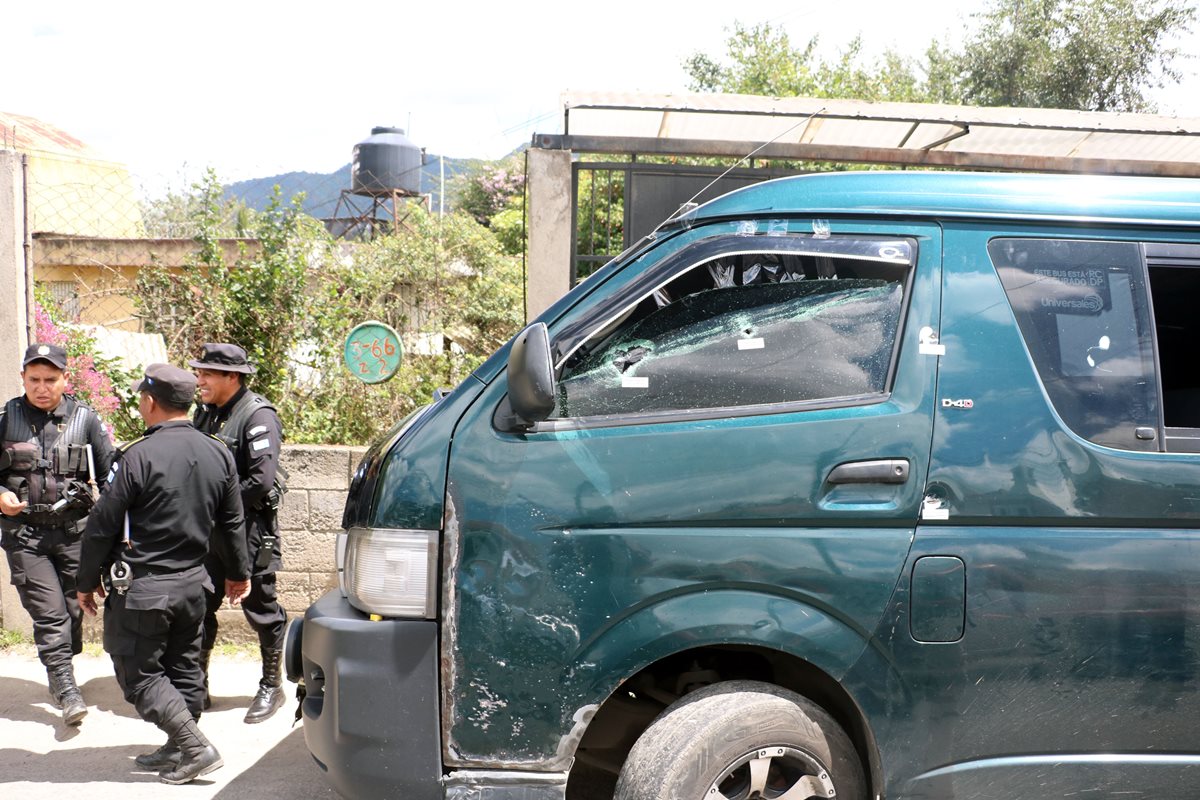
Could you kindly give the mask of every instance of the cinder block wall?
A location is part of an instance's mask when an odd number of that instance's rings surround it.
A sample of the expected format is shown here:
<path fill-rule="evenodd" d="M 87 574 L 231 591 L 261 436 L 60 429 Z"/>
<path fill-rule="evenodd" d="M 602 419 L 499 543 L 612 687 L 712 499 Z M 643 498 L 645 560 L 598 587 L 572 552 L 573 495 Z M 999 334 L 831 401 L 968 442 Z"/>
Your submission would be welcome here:
<path fill-rule="evenodd" d="M 283 567 L 277 576 L 277 590 L 282 604 L 292 618 L 301 617 L 311 603 L 337 584 L 335 560 L 335 536 L 341 529 L 341 518 L 350 479 L 366 448 L 340 446 L 284 445 L 282 462 L 289 473 L 289 490 L 284 499 L 279 518 L 283 549 Z M 226 604 L 219 613 L 220 642 L 252 642 L 256 640 L 240 609 Z M 4 628 L 31 633 L 31 622 L 13 591 L 0 594 L 0 621 Z M 100 641 L 102 626 L 99 618 L 85 618 L 85 634 L 90 641 Z M 7 586 L 9 580 L 6 559 L 0 558 L 0 577 Z"/>
<path fill-rule="evenodd" d="M 289 490 L 284 499 L 279 518 L 283 550 L 283 568 L 277 575 L 277 590 L 281 603 L 291 618 L 302 617 L 309 605 L 327 591 L 337 586 L 335 559 L 335 536 L 341 529 L 341 520 L 350 479 L 366 448 L 358 447 L 303 445 L 284 445 L 281 461 L 289 473 Z M 240 609 L 225 604 L 219 613 L 220 642 L 252 642 L 256 640 Z"/>

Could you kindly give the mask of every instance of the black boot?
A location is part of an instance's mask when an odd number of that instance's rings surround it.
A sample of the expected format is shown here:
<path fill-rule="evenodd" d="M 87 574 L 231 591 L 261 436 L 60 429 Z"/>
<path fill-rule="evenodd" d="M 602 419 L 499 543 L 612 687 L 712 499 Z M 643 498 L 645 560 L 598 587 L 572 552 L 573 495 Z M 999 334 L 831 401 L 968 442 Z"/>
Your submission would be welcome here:
<path fill-rule="evenodd" d="M 262 663 L 262 676 L 258 691 L 244 718 L 244 723 L 251 724 L 261 722 L 271 717 L 285 702 L 280 671 L 282 654 L 282 649 L 262 647 L 261 651 Z"/>
<path fill-rule="evenodd" d="M 152 753 L 142 754 L 135 757 L 135 763 L 140 767 L 148 771 L 160 771 L 177 765 L 181 758 L 181 753 L 173 738 L 169 738 L 162 746 Z M 196 712 L 190 712 L 194 721 L 199 722 L 200 714 Z"/>
<path fill-rule="evenodd" d="M 204 696 L 202 706 L 202 710 L 209 710 L 213 704 L 209 692 L 209 666 L 212 649 L 203 649 L 201 653 L 201 669 L 203 673 L 203 682 Z"/>
<path fill-rule="evenodd" d="M 54 704 L 61 709 L 64 723 L 71 726 L 78 726 L 89 711 L 76 684 L 72 665 L 68 664 L 48 669 L 49 689 L 51 698 Z"/>
<path fill-rule="evenodd" d="M 161 771 L 178 765 L 181 758 L 181 753 L 173 738 L 169 740 L 157 750 L 151 753 L 138 755 L 135 759 L 135 763 L 140 767 L 148 771 Z"/>
<path fill-rule="evenodd" d="M 223 760 L 215 748 L 200 731 L 196 722 L 186 711 L 170 720 L 163 726 L 170 738 L 180 751 L 180 760 L 174 768 L 160 773 L 160 780 L 165 783 L 176 785 L 190 782 L 196 778 L 210 773 L 223 766 Z"/>

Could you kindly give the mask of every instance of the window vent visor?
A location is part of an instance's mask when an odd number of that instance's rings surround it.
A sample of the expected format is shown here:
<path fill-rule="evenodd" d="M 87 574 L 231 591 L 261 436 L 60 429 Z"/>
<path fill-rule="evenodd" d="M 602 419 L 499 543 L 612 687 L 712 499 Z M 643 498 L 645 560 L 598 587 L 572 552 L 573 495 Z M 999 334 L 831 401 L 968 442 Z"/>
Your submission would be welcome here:
<path fill-rule="evenodd" d="M 343 578 L 347 597 L 351 605 L 365 613 L 388 617 L 417 618 L 432 618 L 436 616 L 437 576 L 440 535 L 438 531 L 353 528 L 347 532 Z"/>

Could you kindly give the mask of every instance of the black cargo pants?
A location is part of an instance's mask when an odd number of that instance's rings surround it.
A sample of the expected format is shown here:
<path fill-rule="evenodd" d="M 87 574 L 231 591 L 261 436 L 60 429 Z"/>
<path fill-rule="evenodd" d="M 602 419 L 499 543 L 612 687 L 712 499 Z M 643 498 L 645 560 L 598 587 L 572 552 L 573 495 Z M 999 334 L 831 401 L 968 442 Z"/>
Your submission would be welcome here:
<path fill-rule="evenodd" d="M 6 527 L 1 542 L 7 556 L 11 579 L 23 606 L 32 619 L 34 637 L 40 661 L 50 670 L 71 665 L 71 658 L 82 651 L 82 616 L 76 594 L 76 576 L 79 564 L 81 541 L 77 522 L 53 527 L 34 526 Z"/>
<path fill-rule="evenodd" d="M 276 589 L 276 576 L 274 572 L 252 576 L 250 593 L 240 603 L 245 618 L 258 637 L 261 648 L 282 649 L 287 621 L 286 611 L 279 605 Z M 217 612 L 223 603 L 224 582 L 226 578 L 225 566 L 219 558 L 211 554 L 206 563 L 210 579 L 215 590 L 208 595 L 204 626 L 203 647 L 210 650 L 214 646 L 218 631 Z"/>
<path fill-rule="evenodd" d="M 159 726 L 186 710 L 198 719 L 204 697 L 203 678 L 200 662 L 200 646 L 208 580 L 202 564 L 184 571 L 164 574 L 146 574 L 135 566 L 132 584 L 124 595 L 112 593 L 105 600 L 104 647 L 113 660 L 116 676 L 126 700 L 133 705 L 143 720 Z"/>

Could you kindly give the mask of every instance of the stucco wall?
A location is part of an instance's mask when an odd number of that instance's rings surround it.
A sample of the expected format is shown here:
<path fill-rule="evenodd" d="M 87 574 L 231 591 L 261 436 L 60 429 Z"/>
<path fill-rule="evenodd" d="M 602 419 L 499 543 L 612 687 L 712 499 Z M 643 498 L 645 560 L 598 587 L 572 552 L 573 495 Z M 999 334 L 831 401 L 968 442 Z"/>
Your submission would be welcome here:
<path fill-rule="evenodd" d="M 340 529 L 342 511 L 351 476 L 365 450 L 361 447 L 298 445 L 284 445 L 282 462 L 289 473 L 289 490 L 284 499 L 279 518 L 283 547 L 283 568 L 277 577 L 277 588 L 281 602 L 291 618 L 301 616 L 311 603 L 337 584 L 334 558 L 335 538 Z M 243 642 L 255 640 L 240 610 L 226 604 L 219 613 L 220 641 Z M 31 622 L 20 606 L 15 591 L 0 594 L 0 620 L 5 628 L 30 632 Z M 88 620 L 87 637 L 98 642 L 100 633 L 99 620 Z M 6 560 L 0 558 L 0 577 L 7 587 L 9 580 Z"/>

